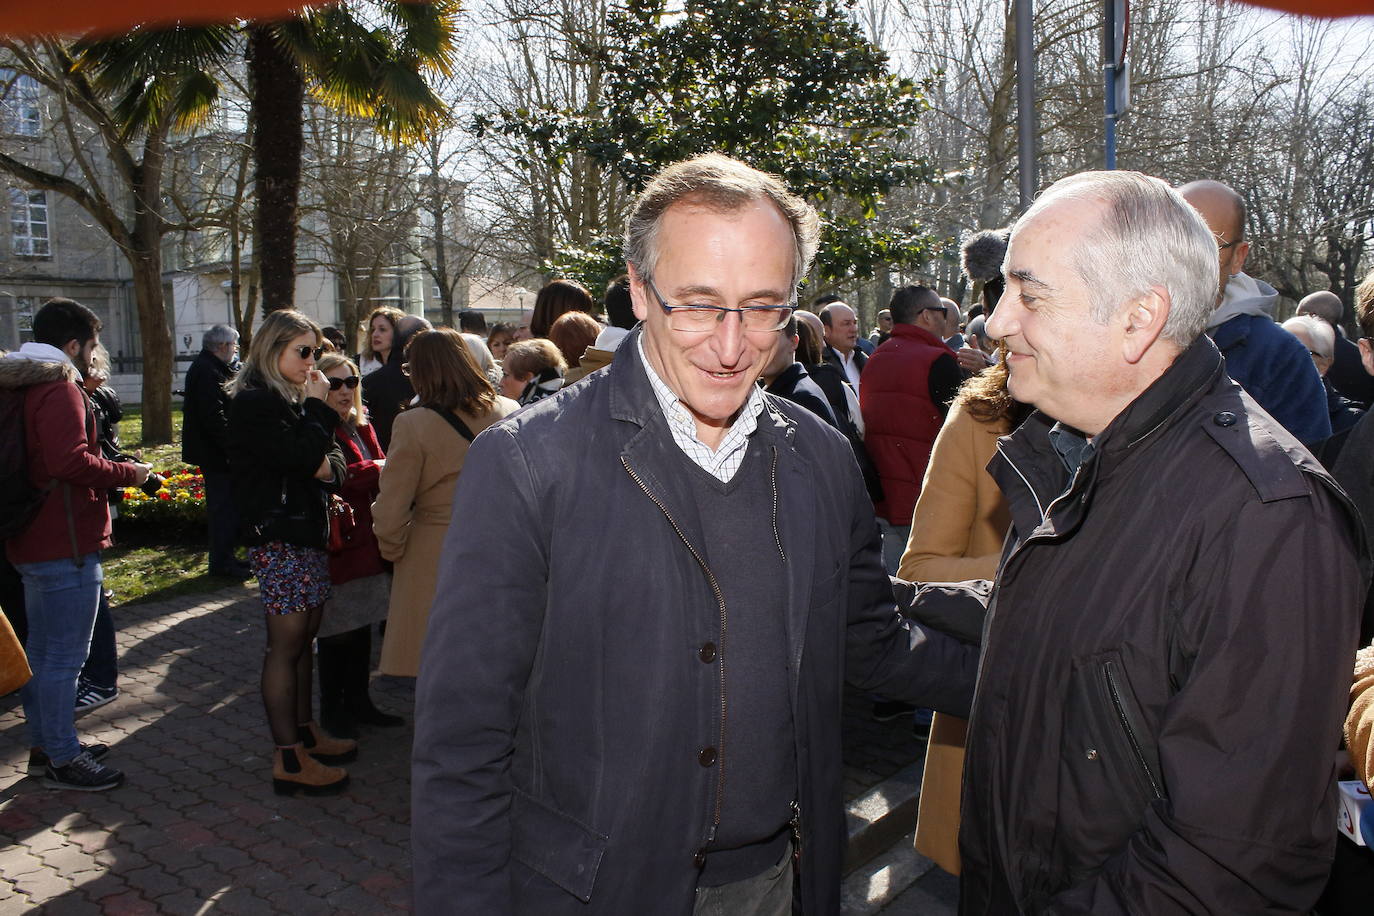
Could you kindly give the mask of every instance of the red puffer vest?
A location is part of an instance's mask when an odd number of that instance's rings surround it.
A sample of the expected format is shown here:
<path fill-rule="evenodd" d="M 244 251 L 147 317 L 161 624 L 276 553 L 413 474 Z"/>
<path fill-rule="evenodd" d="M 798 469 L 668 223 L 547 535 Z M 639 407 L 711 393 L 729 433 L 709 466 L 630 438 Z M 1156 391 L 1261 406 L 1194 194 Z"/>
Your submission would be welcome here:
<path fill-rule="evenodd" d="M 875 504 L 876 513 L 893 525 L 909 526 L 934 441 L 944 419 L 929 394 L 929 372 L 935 359 L 951 352 L 941 339 L 924 329 L 910 324 L 895 324 L 891 337 L 874 351 L 863 372 L 860 399 L 865 428 L 864 443 L 880 474 L 884 498 Z"/>

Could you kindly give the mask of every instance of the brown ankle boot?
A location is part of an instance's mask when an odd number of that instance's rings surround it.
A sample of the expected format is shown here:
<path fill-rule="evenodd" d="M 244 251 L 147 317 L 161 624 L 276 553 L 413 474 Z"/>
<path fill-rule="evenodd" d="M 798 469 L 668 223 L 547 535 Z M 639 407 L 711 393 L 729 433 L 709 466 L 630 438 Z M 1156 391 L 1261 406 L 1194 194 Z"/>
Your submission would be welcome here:
<path fill-rule="evenodd" d="M 352 762 L 357 757 L 357 741 L 332 737 L 322 730 L 316 722 L 312 721 L 298 725 L 298 736 L 308 754 L 321 762 L 329 764 Z"/>
<path fill-rule="evenodd" d="M 343 768 L 325 766 L 305 751 L 300 743 L 286 748 L 276 747 L 273 765 L 273 788 L 277 795 L 292 795 L 299 791 L 312 796 L 339 794 L 347 785 L 350 777 Z"/>

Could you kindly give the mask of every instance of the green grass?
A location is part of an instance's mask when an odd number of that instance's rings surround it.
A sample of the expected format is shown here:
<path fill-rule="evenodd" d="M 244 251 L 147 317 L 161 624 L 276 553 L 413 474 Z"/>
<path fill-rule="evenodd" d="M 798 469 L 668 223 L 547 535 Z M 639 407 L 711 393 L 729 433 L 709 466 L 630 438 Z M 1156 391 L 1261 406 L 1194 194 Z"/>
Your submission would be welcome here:
<path fill-rule="evenodd" d="M 105 586 L 114 592 L 114 603 L 119 605 L 184 595 L 199 594 L 223 588 L 230 580 L 209 576 L 207 566 L 207 551 L 203 546 L 177 545 L 118 544 L 103 553 L 101 561 L 105 576 Z"/>
<path fill-rule="evenodd" d="M 182 464 L 180 440 L 183 418 L 183 412 L 180 404 L 173 404 L 173 442 L 169 444 L 153 445 L 142 445 L 142 427 L 141 404 L 135 403 L 124 405 L 123 415 L 118 425 L 120 442 L 124 450 L 132 454 L 142 454 L 143 460 L 152 464 L 156 470 L 164 470 Z"/>
<path fill-rule="evenodd" d="M 229 580 L 208 576 L 205 531 L 190 532 L 179 530 L 165 532 L 163 537 L 155 537 L 140 527 L 137 531 L 121 530 L 120 521 L 115 521 L 116 546 L 104 552 L 102 559 L 106 587 L 113 590 L 117 605 L 213 591 L 226 585 Z M 180 405 L 173 405 L 174 442 L 166 445 L 140 446 L 142 435 L 141 407 L 137 404 L 126 405 L 119 426 L 120 441 L 127 452 L 138 453 L 158 471 L 181 465 L 180 442 L 183 415 Z"/>

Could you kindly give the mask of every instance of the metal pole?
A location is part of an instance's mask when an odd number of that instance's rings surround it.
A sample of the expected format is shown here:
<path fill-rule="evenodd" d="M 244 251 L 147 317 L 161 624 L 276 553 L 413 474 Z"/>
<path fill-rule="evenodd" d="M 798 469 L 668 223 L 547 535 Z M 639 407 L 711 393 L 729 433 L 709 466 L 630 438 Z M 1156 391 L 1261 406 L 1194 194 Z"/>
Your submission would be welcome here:
<path fill-rule="evenodd" d="M 1034 65 L 1033 0 L 1015 0 L 1016 51 L 1018 80 L 1017 91 L 1018 121 L 1018 161 L 1020 210 L 1024 212 L 1030 205 L 1038 184 L 1036 172 L 1035 147 L 1035 86 Z"/>
<path fill-rule="evenodd" d="M 1116 126 L 1117 119 L 1116 104 L 1116 85 L 1117 73 L 1115 63 L 1117 54 L 1116 43 L 1115 0 L 1104 0 L 1103 53 L 1103 63 L 1105 94 L 1104 135 L 1104 168 L 1111 171 L 1116 168 L 1117 149 Z"/>

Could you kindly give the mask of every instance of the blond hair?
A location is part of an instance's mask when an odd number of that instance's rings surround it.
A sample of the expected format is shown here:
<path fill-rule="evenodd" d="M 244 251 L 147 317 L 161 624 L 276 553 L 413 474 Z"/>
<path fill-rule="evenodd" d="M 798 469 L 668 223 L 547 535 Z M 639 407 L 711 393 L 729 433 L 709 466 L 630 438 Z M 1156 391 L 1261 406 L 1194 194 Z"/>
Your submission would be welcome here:
<path fill-rule="evenodd" d="M 229 384 L 228 391 L 232 397 L 246 391 L 265 387 L 273 391 L 290 403 L 295 404 L 304 400 L 304 386 L 295 385 L 282 376 L 279 367 L 280 356 L 293 339 L 307 333 L 313 333 L 316 347 L 321 346 L 322 336 L 320 326 L 300 311 L 286 309 L 270 312 L 252 338 L 248 353 L 239 372 Z"/>
<path fill-rule="evenodd" d="M 354 377 L 360 377 L 359 367 L 349 358 L 337 352 L 328 352 L 323 355 L 315 367 L 327 375 L 330 370 L 344 366 Z M 363 426 L 368 425 L 369 421 L 364 407 L 361 383 L 352 389 L 353 401 L 353 406 L 346 421 L 355 426 Z"/>

